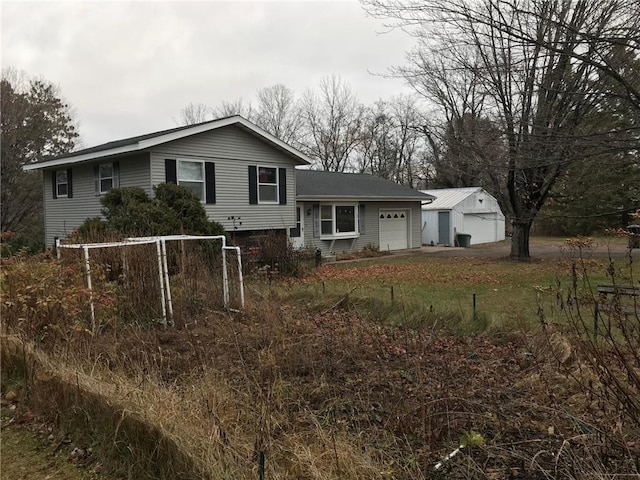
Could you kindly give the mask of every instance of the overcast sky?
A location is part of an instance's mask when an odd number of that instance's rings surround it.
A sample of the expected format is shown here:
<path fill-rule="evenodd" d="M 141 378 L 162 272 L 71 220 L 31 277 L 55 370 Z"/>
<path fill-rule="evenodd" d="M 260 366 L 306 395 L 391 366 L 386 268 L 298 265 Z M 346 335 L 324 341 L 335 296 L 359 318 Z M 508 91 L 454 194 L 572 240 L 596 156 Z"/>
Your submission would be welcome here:
<path fill-rule="evenodd" d="M 385 73 L 390 66 L 403 64 L 406 52 L 414 43 L 409 36 L 399 31 L 387 32 L 381 21 L 367 17 L 358 1 L 218 2 L 144 2 L 140 1 L 120 2 L 31 2 L 2 0 L 2 66 L 24 70 L 29 76 L 41 76 L 59 86 L 64 97 L 75 109 L 84 147 L 172 127 L 182 108 L 191 102 L 215 107 L 224 101 L 251 100 L 257 89 L 281 83 L 294 90 L 299 97 L 307 87 L 316 89 L 322 77 L 336 73 L 349 83 L 362 102 L 368 103 L 410 91 L 400 80 L 384 78 L 371 73 Z"/>

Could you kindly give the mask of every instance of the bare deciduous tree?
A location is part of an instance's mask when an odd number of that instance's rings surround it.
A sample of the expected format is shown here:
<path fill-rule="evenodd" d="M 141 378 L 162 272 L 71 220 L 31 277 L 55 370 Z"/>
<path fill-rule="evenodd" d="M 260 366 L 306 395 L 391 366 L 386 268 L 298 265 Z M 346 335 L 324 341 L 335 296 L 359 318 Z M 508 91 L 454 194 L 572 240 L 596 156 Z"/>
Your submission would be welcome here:
<path fill-rule="evenodd" d="M 442 58 L 447 79 L 458 79 L 463 75 L 473 75 L 483 97 L 483 113 L 499 126 L 505 145 L 505 206 L 512 223 L 513 233 L 511 256 L 518 259 L 529 259 L 529 237 L 531 226 L 556 182 L 573 163 L 589 156 L 600 155 L 617 142 L 613 140 L 620 132 L 586 120 L 590 112 L 609 105 L 603 101 L 612 96 L 635 106 L 640 104 L 635 79 L 612 60 L 616 50 L 623 49 L 636 57 L 640 52 L 640 3 L 629 0 L 565 0 L 496 0 L 406 1 L 366 0 L 369 12 L 395 20 L 396 24 L 411 28 L 420 41 L 418 53 L 428 59 Z M 419 64 L 409 74 L 416 77 L 429 75 Z M 598 79 L 609 78 L 616 88 Z M 616 115 L 615 109 L 608 114 Z"/>
<path fill-rule="evenodd" d="M 213 119 L 212 111 L 209 107 L 202 103 L 191 103 L 182 109 L 179 119 L 175 122 L 181 125 L 192 125 L 208 121 Z"/>
<path fill-rule="evenodd" d="M 421 95 L 440 107 L 440 113 L 422 126 L 422 130 L 431 149 L 433 176 L 430 180 L 431 186 L 452 188 L 457 187 L 480 186 L 488 189 L 501 200 L 500 193 L 506 184 L 501 173 L 504 169 L 504 158 L 499 127 L 484 114 L 485 104 L 490 103 L 482 77 L 483 65 L 480 56 L 466 45 L 458 48 L 435 52 L 424 49 L 416 49 L 408 56 L 409 66 L 394 68 L 395 74 L 405 77 L 410 85 Z"/>
<path fill-rule="evenodd" d="M 254 120 L 254 112 L 251 103 L 245 104 L 242 98 L 239 98 L 232 102 L 223 101 L 219 106 L 212 110 L 214 118 L 222 118 L 237 115 L 239 115 L 249 120 Z"/>
<path fill-rule="evenodd" d="M 342 172 L 351 168 L 351 157 L 354 151 L 362 141 L 362 127 L 364 108 L 360 103 L 348 84 L 336 76 L 322 78 L 320 85 L 320 92 L 319 96 L 310 91 L 306 92 L 302 100 L 301 113 L 304 122 L 305 136 L 303 143 L 308 154 L 317 160 L 322 169 L 329 171 Z"/>
<path fill-rule="evenodd" d="M 255 114 L 255 122 L 259 126 L 283 141 L 296 146 L 298 143 L 299 130 L 301 126 L 301 119 L 294 92 L 282 84 L 277 84 L 272 86 L 260 89 L 257 93 L 257 110 Z"/>
<path fill-rule="evenodd" d="M 425 184 L 425 180 L 420 163 L 424 161 L 425 155 L 425 144 L 420 130 L 420 126 L 423 120 L 416 106 L 415 99 L 407 96 L 400 96 L 387 101 L 378 101 L 373 108 L 368 109 L 363 125 L 361 142 L 357 149 L 355 164 L 357 170 L 364 173 L 368 173 L 403 184 L 417 187 Z"/>

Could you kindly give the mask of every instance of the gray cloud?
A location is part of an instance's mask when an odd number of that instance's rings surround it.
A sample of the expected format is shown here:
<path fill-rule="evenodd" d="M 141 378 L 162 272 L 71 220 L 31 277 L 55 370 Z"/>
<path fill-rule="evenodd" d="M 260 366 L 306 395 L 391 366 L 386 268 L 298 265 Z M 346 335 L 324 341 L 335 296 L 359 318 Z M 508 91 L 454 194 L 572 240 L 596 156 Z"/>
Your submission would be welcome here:
<path fill-rule="evenodd" d="M 20 2 L 4 1 L 2 7 L 2 64 L 26 71 L 30 75 L 39 75 L 59 85 L 65 97 L 76 109 L 85 146 L 172 126 L 182 107 L 191 102 L 215 105 L 241 97 L 249 101 L 259 88 L 281 83 L 301 94 L 307 88 L 315 88 L 323 76 L 338 74 L 348 81 L 361 100 L 368 103 L 408 90 L 401 81 L 372 76 L 369 72 L 384 73 L 388 67 L 400 64 L 414 41 L 400 31 L 382 35 L 382 22 L 366 17 L 358 2 Z"/>

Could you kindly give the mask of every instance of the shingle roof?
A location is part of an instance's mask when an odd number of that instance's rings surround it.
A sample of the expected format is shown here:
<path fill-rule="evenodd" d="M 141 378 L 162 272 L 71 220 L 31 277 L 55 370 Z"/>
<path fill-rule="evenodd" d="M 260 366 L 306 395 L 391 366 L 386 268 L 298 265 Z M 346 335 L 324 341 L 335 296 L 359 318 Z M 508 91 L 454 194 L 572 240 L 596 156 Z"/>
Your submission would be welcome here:
<path fill-rule="evenodd" d="M 471 195 L 483 189 L 480 187 L 463 187 L 459 188 L 447 188 L 439 189 L 419 190 L 422 192 L 434 196 L 435 200 L 427 206 L 423 207 L 423 209 L 430 210 L 444 210 L 451 209 Z"/>
<path fill-rule="evenodd" d="M 297 200 L 345 199 L 390 200 L 415 200 L 428 201 L 433 197 L 403 185 L 399 185 L 391 181 L 365 174 L 342 173 L 296 169 Z"/>
<path fill-rule="evenodd" d="M 130 145 L 134 145 L 141 141 L 148 140 L 165 135 L 182 131 L 198 126 L 209 124 L 224 119 L 215 120 L 173 128 L 147 134 L 140 135 L 124 139 L 113 141 L 98 145 L 55 157 L 51 158 L 47 158 L 39 162 L 53 160 L 60 158 L 71 158 L 85 154 L 101 152 L 101 151 L 110 150 Z"/>
<path fill-rule="evenodd" d="M 240 116 L 235 115 L 192 125 L 178 127 L 110 142 L 52 158 L 45 159 L 26 165 L 24 170 L 32 170 L 85 161 L 89 161 L 108 156 L 123 154 L 144 150 L 160 144 L 232 125 L 239 127 L 273 146 L 294 159 L 297 163 L 302 165 L 312 163 L 306 155 Z"/>

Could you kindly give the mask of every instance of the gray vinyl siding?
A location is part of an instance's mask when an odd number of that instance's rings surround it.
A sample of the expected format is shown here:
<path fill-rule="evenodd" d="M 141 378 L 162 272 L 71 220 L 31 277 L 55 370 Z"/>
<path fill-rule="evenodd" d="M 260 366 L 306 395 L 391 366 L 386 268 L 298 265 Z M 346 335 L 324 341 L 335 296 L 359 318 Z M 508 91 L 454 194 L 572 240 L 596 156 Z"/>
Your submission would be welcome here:
<path fill-rule="evenodd" d="M 139 187 L 144 189 L 150 197 L 153 193 L 150 178 L 150 153 L 144 152 L 136 155 L 130 156 L 124 158 L 118 159 L 120 171 L 120 187 Z"/>
<path fill-rule="evenodd" d="M 354 239 L 321 240 L 313 235 L 313 214 L 307 216 L 307 211 L 319 202 L 299 202 L 298 205 L 303 207 L 304 227 L 304 245 L 313 250 L 320 249 L 323 254 L 356 251 L 362 250 L 366 246 L 370 244 L 379 247 L 379 214 L 381 209 L 402 209 L 409 210 L 410 248 L 419 248 L 421 244 L 421 202 L 357 202 L 365 205 L 365 217 L 364 226 L 365 233 Z"/>
<path fill-rule="evenodd" d="M 236 126 L 229 126 L 195 136 L 171 142 L 155 147 L 151 151 L 151 179 L 153 185 L 165 182 L 165 159 L 191 158 L 215 163 L 216 192 L 216 204 L 212 205 L 206 204 L 205 208 L 210 219 L 220 223 L 228 232 L 249 230 L 282 229 L 293 227 L 295 223 L 295 165 L 292 159 L 283 153 Z M 286 168 L 287 198 L 287 205 L 261 204 L 249 204 L 248 167 L 251 165 Z M 241 218 L 234 223 L 229 217 Z"/>
<path fill-rule="evenodd" d="M 143 188 L 147 193 L 151 194 L 149 162 L 149 156 L 146 152 L 134 155 L 72 166 L 72 182 L 73 198 L 53 198 L 51 172 L 58 169 L 49 169 L 44 171 L 45 236 L 47 246 L 53 246 L 55 237 L 64 238 L 83 223 L 86 218 L 101 216 L 101 209 L 100 196 L 95 194 L 94 173 L 94 164 L 119 161 L 120 179 L 120 186 L 135 186 Z"/>
<path fill-rule="evenodd" d="M 411 233 L 410 238 L 410 248 L 421 248 L 422 244 L 422 231 L 421 202 L 413 202 L 406 204 L 410 210 Z"/>

